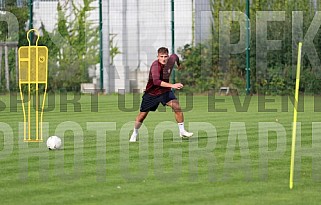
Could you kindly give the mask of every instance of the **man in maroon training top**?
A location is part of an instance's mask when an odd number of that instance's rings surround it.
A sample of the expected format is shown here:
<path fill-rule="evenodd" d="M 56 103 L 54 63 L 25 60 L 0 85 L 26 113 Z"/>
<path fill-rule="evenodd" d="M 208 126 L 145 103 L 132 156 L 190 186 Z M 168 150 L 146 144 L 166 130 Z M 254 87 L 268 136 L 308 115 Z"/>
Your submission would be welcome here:
<path fill-rule="evenodd" d="M 183 113 L 180 107 L 179 103 L 171 89 L 179 89 L 183 88 L 183 84 L 179 83 L 173 84 L 169 83 L 170 75 L 173 69 L 175 62 L 179 68 L 180 66 L 179 59 L 176 54 L 168 55 L 168 49 L 164 47 L 158 48 L 158 59 L 153 62 L 150 69 L 149 75 L 149 79 L 147 83 L 145 92 L 142 98 L 143 99 L 140 108 L 140 112 L 136 118 L 135 123 L 134 130 L 130 138 L 130 142 L 136 142 L 138 139 L 138 130 L 146 117 L 150 111 L 155 111 L 160 103 L 164 106 L 166 105 L 171 107 L 175 113 L 175 118 L 178 124 L 180 137 L 185 138 L 191 137 L 194 134 L 186 131 L 184 127 L 184 118 Z"/>

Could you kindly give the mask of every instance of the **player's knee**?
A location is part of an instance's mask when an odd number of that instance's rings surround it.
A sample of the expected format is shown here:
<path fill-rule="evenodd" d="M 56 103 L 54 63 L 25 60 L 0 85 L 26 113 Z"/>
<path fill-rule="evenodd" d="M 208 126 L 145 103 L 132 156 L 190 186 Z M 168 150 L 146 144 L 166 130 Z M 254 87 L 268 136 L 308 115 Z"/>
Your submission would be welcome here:
<path fill-rule="evenodd" d="M 141 122 L 142 123 L 146 117 L 148 115 L 144 113 L 140 113 L 136 118 L 137 123 L 138 122 Z"/>
<path fill-rule="evenodd" d="M 172 107 L 172 109 L 176 112 L 182 112 L 180 107 L 177 103 L 177 105 Z"/>

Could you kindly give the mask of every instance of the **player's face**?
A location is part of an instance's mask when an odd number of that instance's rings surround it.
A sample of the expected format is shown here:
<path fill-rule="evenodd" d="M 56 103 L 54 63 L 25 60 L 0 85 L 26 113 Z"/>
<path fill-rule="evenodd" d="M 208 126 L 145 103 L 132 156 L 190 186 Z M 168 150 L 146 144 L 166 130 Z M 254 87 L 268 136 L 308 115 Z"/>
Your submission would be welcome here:
<path fill-rule="evenodd" d="M 158 60 L 161 64 L 165 65 L 167 63 L 168 59 L 168 54 L 166 53 L 158 53 Z"/>

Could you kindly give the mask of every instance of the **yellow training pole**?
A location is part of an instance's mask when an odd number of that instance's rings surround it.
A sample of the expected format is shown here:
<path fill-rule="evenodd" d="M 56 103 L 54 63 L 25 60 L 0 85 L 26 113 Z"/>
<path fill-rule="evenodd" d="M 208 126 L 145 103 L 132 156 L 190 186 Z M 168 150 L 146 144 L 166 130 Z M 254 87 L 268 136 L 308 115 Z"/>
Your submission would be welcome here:
<path fill-rule="evenodd" d="M 295 92 L 294 111 L 293 118 L 292 137 L 291 158 L 290 173 L 290 189 L 294 188 L 293 187 L 294 169 L 295 151 L 296 137 L 296 132 L 297 114 L 298 100 L 299 94 L 299 90 L 300 74 L 301 60 L 301 56 L 302 42 L 299 42 L 298 47 L 298 55 L 297 64 L 296 81 Z"/>

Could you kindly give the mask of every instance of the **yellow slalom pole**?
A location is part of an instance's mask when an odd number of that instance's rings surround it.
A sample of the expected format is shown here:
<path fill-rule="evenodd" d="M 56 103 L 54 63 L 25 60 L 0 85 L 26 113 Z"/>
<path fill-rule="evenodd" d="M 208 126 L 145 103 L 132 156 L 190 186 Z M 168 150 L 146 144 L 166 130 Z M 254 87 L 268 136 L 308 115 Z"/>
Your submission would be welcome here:
<path fill-rule="evenodd" d="M 297 112 L 298 104 L 299 90 L 300 74 L 301 60 L 301 56 L 302 42 L 299 42 L 298 47 L 298 55 L 297 64 L 296 81 L 295 92 L 294 111 L 293 118 L 292 137 L 291 156 L 290 175 L 290 189 L 294 188 L 293 187 L 294 169 L 295 153 L 296 135 L 296 131 L 297 125 L 296 127 L 297 119 Z"/>

